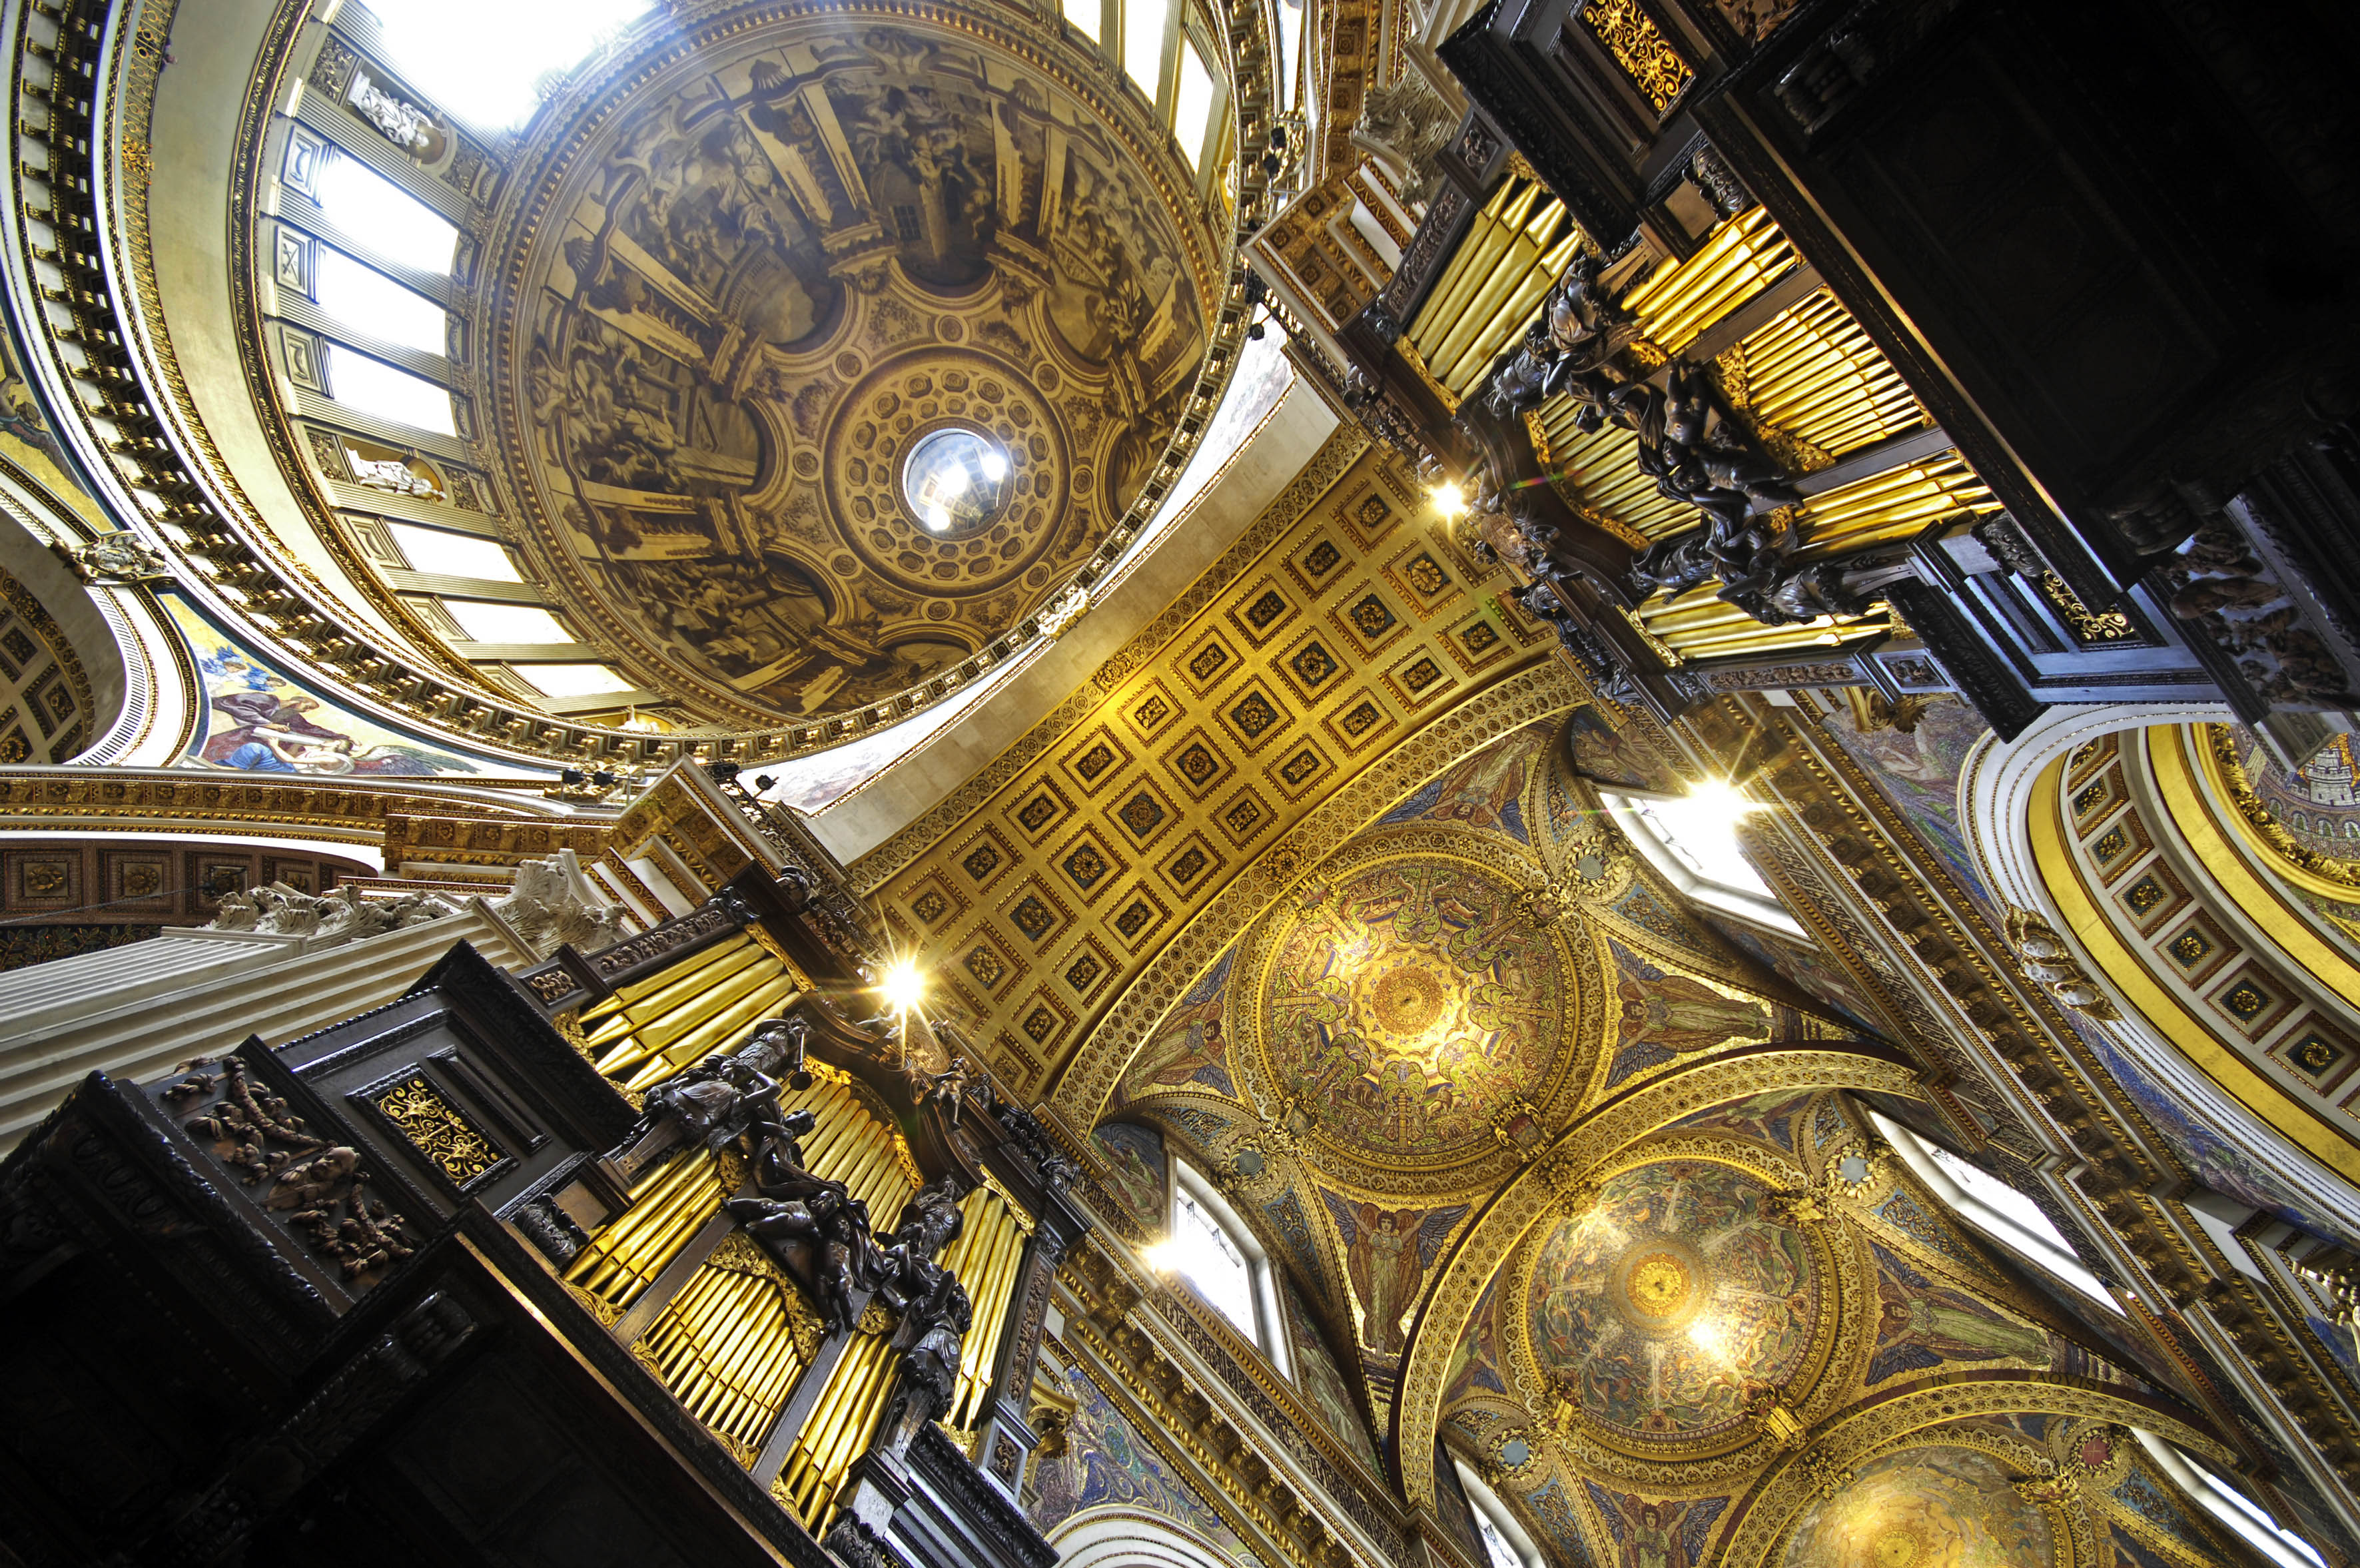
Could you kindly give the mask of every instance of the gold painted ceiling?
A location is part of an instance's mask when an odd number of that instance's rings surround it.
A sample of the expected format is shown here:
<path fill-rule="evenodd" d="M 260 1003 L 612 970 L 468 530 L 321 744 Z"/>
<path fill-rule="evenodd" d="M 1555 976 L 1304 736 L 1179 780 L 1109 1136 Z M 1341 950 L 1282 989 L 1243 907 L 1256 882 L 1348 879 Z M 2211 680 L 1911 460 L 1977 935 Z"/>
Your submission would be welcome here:
<path fill-rule="evenodd" d="M 979 648 L 1058 590 L 1120 520 L 1164 449 L 1206 350 L 1214 252 L 1209 220 L 1170 151 L 1104 76 L 1056 62 L 964 16 L 954 26 L 836 13 L 765 20 L 659 59 L 578 117 L 536 129 L 544 152 L 495 237 L 486 276 L 517 279 L 516 297 L 489 343 L 497 438 L 545 581 L 644 685 L 721 714 L 760 722 L 836 713 L 909 686 Z M 980 435 L 1005 461 L 942 513 L 903 483 L 913 448 L 944 430 Z"/>

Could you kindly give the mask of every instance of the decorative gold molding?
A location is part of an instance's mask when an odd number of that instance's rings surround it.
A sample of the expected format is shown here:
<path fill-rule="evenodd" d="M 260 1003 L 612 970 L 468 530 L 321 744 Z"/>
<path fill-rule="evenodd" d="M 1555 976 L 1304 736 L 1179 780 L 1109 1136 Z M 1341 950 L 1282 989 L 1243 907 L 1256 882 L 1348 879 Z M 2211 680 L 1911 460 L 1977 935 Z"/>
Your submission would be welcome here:
<path fill-rule="evenodd" d="M 2236 824 L 2262 855 L 2283 863 L 2275 867 L 2299 886 L 2342 902 L 2360 898 L 2360 862 L 2322 855 L 2298 842 L 2263 801 L 2243 760 L 2236 756 L 2233 733 L 2227 724 L 2202 724 L 2203 743 L 2196 756 L 2209 783 L 2236 808 Z"/>
<path fill-rule="evenodd" d="M 1371 445 L 1365 432 L 1349 422 L 1332 432 L 1284 490 L 1208 569 L 1099 666 L 1089 684 L 1082 684 L 982 769 L 967 779 L 947 797 L 856 861 L 851 869 L 856 890 L 874 894 L 987 803 L 1000 790 L 1089 717 L 1131 676 L 1146 668 L 1158 654 L 1342 480 Z"/>
<path fill-rule="evenodd" d="M 45 647 L 71 689 L 76 703 L 74 721 L 83 727 L 82 747 L 96 740 L 101 733 L 88 677 L 70 638 L 36 595 L 9 572 L 0 569 L 0 598 L 26 624 Z M 39 726 L 27 721 L 27 735 L 41 735 Z M 54 757 L 60 763 L 72 760 L 71 757 Z"/>
<path fill-rule="evenodd" d="M 1216 960 L 1304 872 L 1318 865 L 1390 804 L 1445 768 L 1524 725 L 1562 713 L 1588 698 L 1588 691 L 1562 662 L 1552 659 L 1517 673 L 1480 692 L 1405 738 L 1302 820 L 1245 872 L 1233 879 L 1142 970 L 1060 1073 L 1048 1098 L 1052 1107 L 1070 1128 L 1093 1126 L 1125 1066 L 1194 977 Z"/>

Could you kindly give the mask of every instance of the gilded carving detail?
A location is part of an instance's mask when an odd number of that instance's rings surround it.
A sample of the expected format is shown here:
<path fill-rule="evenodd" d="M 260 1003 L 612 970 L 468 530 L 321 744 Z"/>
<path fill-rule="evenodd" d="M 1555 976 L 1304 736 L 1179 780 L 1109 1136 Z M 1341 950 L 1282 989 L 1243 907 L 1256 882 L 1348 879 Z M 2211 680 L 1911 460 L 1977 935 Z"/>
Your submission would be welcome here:
<path fill-rule="evenodd" d="M 1590 0 L 1580 17 L 1656 112 L 1662 114 L 1683 93 L 1694 73 L 1636 0 Z"/>
<path fill-rule="evenodd" d="M 2042 593 L 2065 617 L 2078 640 L 2085 644 L 2096 644 L 2131 638 L 2136 635 L 2125 613 L 2117 609 L 2100 613 L 2091 611 L 2059 575 L 2052 572 L 2043 572 L 2039 583 Z"/>
<path fill-rule="evenodd" d="M 448 1100 L 424 1073 L 415 1073 L 372 1097 L 377 1109 L 453 1185 L 464 1189 L 498 1165 L 505 1157 L 485 1134 Z"/>

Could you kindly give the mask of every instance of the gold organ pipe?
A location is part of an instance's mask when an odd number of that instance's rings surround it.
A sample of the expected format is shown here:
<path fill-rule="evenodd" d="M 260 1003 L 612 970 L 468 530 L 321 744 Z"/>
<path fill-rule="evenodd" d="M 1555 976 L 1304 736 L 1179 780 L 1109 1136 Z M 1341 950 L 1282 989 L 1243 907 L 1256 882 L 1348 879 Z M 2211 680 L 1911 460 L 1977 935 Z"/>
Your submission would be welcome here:
<path fill-rule="evenodd" d="M 670 988 L 687 986 L 709 966 L 755 947 L 752 939 L 740 932 L 646 978 L 617 988 L 613 996 L 585 1009 L 582 1017 L 585 1023 L 605 1017 L 608 1012 L 628 1007 L 644 998 L 651 999 Z"/>
<path fill-rule="evenodd" d="M 782 1286 L 773 1279 L 708 1265 L 664 1313 L 650 1334 L 650 1346 L 663 1368 L 666 1384 L 694 1418 L 748 1448 L 758 1443 L 803 1365 L 794 1346 Z"/>
<path fill-rule="evenodd" d="M 600 1004 L 614 1010 L 588 1038 L 595 1046 L 665 1017 L 675 1006 L 701 993 L 705 987 L 722 983 L 757 963 L 765 954 L 759 945 L 741 939 L 738 942 L 716 944 L 709 962 L 688 961 L 689 974 L 666 975 L 663 987 L 634 1004 Z"/>
<path fill-rule="evenodd" d="M 1406 333 L 1437 384 L 1460 397 L 1483 376 L 1510 338 L 1524 325 L 1553 282 L 1578 252 L 1581 235 L 1562 205 L 1539 184 L 1511 178 L 1486 204 Z"/>
<path fill-rule="evenodd" d="M 1480 213 L 1411 328 L 1410 335 L 1423 352 L 1438 335 L 1436 325 L 1455 320 L 1481 278 L 1487 275 L 1498 250 L 1504 246 L 1516 225 L 1507 218 L 1508 208 L 1524 193 L 1518 180 L 1507 180 Z"/>
<path fill-rule="evenodd" d="M 1475 304 L 1455 323 L 1442 345 L 1442 362 L 1434 372 L 1445 386 L 1460 397 L 1488 371 L 1499 353 L 1541 306 L 1541 298 L 1581 247 L 1581 232 L 1572 232 L 1553 246 L 1536 243 L 1527 228 L 1475 296 Z M 1548 228 L 1565 220 L 1565 208 L 1548 202 Z"/>
<path fill-rule="evenodd" d="M 1805 535 L 1800 555 L 1822 555 L 1906 537 L 1923 525 L 1946 516 L 1997 510 L 1997 501 L 1954 456 L 1936 464 L 1915 466 L 1814 498 L 1804 510 Z"/>
<path fill-rule="evenodd" d="M 867 1204 L 874 1189 L 876 1173 L 885 1159 L 883 1152 L 876 1144 L 864 1139 L 850 1151 L 843 1174 L 834 1179 L 842 1181 L 852 1195 Z M 872 1223 L 880 1228 L 890 1228 L 896 1217 L 872 1205 L 870 1211 Z"/>
<path fill-rule="evenodd" d="M 710 993 L 697 992 L 694 999 L 643 1024 L 634 1020 L 629 1031 L 620 1036 L 605 1036 L 617 1042 L 599 1062 L 599 1071 L 612 1077 L 632 1067 L 640 1067 L 626 1086 L 639 1089 L 654 1081 L 642 1064 L 653 1058 L 664 1058 L 668 1062 L 679 1061 L 679 1052 L 665 1052 L 663 1047 L 710 1016 L 714 1010 L 741 999 L 748 986 L 768 986 L 765 976 L 774 981 L 782 969 L 759 948 L 750 948 L 748 962 L 733 966 L 727 976 L 714 985 Z M 705 984 L 705 976 L 698 976 L 698 985 Z"/>
<path fill-rule="evenodd" d="M 963 1342 L 959 1384 L 949 1417 L 952 1425 L 963 1428 L 970 1424 L 992 1377 L 999 1344 L 1015 1289 L 1025 1236 L 1018 1218 L 997 1193 L 985 1192 L 989 1202 L 978 1206 L 978 1239 L 969 1255 L 978 1258 L 972 1280 L 961 1273 L 976 1306 L 976 1318 Z"/>
<path fill-rule="evenodd" d="M 749 993 L 779 978 L 783 972 L 774 960 L 747 964 L 691 998 L 685 999 L 657 1018 L 641 1025 L 638 1031 L 640 1041 L 651 1049 L 660 1050 L 737 1004 Z"/>
<path fill-rule="evenodd" d="M 679 1157 L 659 1172 L 624 1214 L 602 1232 L 569 1268 L 567 1278 L 601 1295 L 617 1272 L 632 1272 L 631 1260 L 641 1255 L 640 1244 L 647 1236 L 660 1233 L 661 1215 L 681 1190 L 694 1191 L 693 1151 Z"/>
<path fill-rule="evenodd" d="M 699 1364 L 712 1386 L 702 1393 L 695 1415 L 716 1424 L 727 1419 L 723 1407 L 742 1404 L 741 1377 L 749 1359 L 761 1352 L 761 1326 L 750 1310 L 746 1287 L 755 1282 L 741 1276 L 727 1281 L 727 1288 L 709 1292 L 714 1312 L 709 1322 L 720 1325 L 717 1337 L 707 1340 Z"/>
<path fill-rule="evenodd" d="M 817 1513 L 823 1494 L 831 1498 L 853 1456 L 873 1432 L 890 1387 L 890 1366 L 885 1360 L 887 1336 L 856 1335 L 820 1396 L 782 1470 L 781 1481 L 799 1516 L 814 1530 L 821 1522 Z"/>
<path fill-rule="evenodd" d="M 889 1142 L 880 1136 L 876 1143 L 864 1147 L 855 1176 L 847 1181 L 849 1188 L 868 1206 L 875 1223 L 880 1229 L 890 1228 L 898 1217 L 901 1202 L 907 1195 L 907 1190 L 900 1185 Z"/>
<path fill-rule="evenodd" d="M 716 1163 L 706 1150 L 691 1149 L 677 1155 L 648 1182 L 625 1214 L 605 1229 L 569 1268 L 565 1278 L 618 1306 L 628 1306 L 713 1212 L 721 1201 Z"/>
<path fill-rule="evenodd" d="M 1820 291 L 1747 340 L 1739 349 L 1752 415 L 1837 456 L 1873 441 L 1922 426 L 1928 418 L 1893 367 L 1832 296 Z"/>
<path fill-rule="evenodd" d="M 662 1054 L 675 1066 L 684 1065 L 717 1050 L 726 1050 L 740 1045 L 757 1023 L 772 1013 L 798 990 L 793 976 L 775 969 L 757 985 L 731 999 L 726 1007 L 662 1047 Z"/>
<path fill-rule="evenodd" d="M 1501 353 L 1534 315 L 1549 288 L 1578 254 L 1581 237 L 1578 227 L 1553 245 L 1535 244 L 1531 229 L 1476 299 L 1474 307 L 1457 325 L 1442 348 L 1442 361 L 1434 366 L 1437 378 L 1456 395 L 1462 396 L 1486 373 Z M 1564 219 L 1563 208 L 1553 201 L 1547 211 L 1550 230 Z"/>
<path fill-rule="evenodd" d="M 687 1032 L 663 1050 L 649 1057 L 625 1086 L 637 1091 L 650 1086 L 676 1071 L 716 1051 L 730 1049 L 751 1032 L 751 1027 L 796 991 L 793 977 L 775 973 L 758 989 L 740 998 L 725 1011 Z"/>
<path fill-rule="evenodd" d="M 1762 208 L 1756 208 L 1724 222 L 1700 250 L 1685 261 L 1669 261 L 1623 299 L 1623 306 L 1639 316 L 1644 335 L 1666 351 L 1677 353 L 1698 334 L 1793 265 L 1793 248 Z"/>

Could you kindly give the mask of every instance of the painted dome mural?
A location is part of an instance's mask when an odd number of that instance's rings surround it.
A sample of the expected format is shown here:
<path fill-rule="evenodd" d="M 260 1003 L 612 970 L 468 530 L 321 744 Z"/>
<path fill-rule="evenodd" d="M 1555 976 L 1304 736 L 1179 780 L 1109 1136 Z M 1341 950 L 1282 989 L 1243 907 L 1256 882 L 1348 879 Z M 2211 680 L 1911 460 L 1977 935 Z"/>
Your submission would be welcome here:
<path fill-rule="evenodd" d="M 659 689 L 694 691 L 766 721 L 836 713 L 911 686 L 981 648 L 1055 590 L 1118 522 L 1164 449 L 1207 343 L 1203 213 L 1159 177 L 1120 116 L 1087 90 L 1002 49 L 984 28 L 846 23 L 744 27 L 695 51 L 694 71 L 659 65 L 569 125 L 513 206 L 486 272 L 521 279 L 489 345 L 497 430 L 536 544 L 574 605 Z"/>
<path fill-rule="evenodd" d="M 1526 1305 L 1531 1352 L 1543 1377 L 1601 1436 L 1628 1443 L 1691 1442 L 1739 1427 L 1755 1390 L 1779 1392 L 1808 1369 L 1829 1313 L 1830 1287 L 1814 1243 L 1801 1228 L 1773 1217 L 1770 1188 L 1731 1165 L 1668 1160 L 1627 1171 L 1606 1182 L 1591 1213 L 1559 1225 L 1535 1251 Z"/>
<path fill-rule="evenodd" d="M 1961 1446 L 1928 1446 L 1890 1454 L 1863 1467 L 1841 1492 L 1810 1507 L 1788 1536 L 1779 1568 L 2038 1568 L 2059 1561 L 2054 1533 L 2043 1508 L 2021 1498 L 2007 1470 L 1990 1455 Z"/>
<path fill-rule="evenodd" d="M 1518 906 L 1519 888 L 1482 866 L 1442 856 L 1388 859 L 1344 873 L 1304 896 L 1272 948 L 1257 1006 L 1271 1078 L 1312 1115 L 1317 1141 L 1349 1157 L 1441 1168 L 1499 1149 L 1494 1119 L 1518 1106 L 1546 1104 L 1570 1065 L 1563 1043 L 1571 999 L 1566 967 L 1555 939 Z"/>

